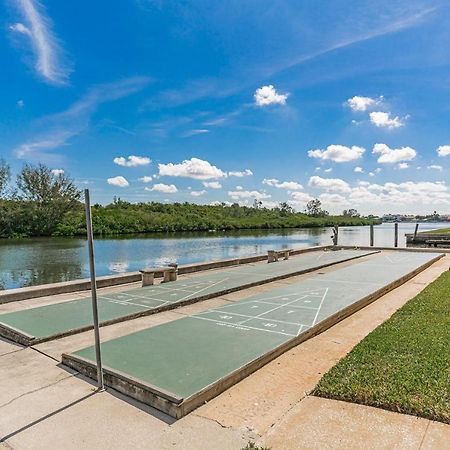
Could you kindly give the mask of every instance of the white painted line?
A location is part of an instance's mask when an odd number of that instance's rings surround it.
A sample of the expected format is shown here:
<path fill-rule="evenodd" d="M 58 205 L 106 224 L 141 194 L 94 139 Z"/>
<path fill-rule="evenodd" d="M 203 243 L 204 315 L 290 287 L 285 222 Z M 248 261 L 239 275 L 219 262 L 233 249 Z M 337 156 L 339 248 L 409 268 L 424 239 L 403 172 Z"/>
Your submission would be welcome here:
<path fill-rule="evenodd" d="M 234 313 L 228 313 L 230 314 L 229 318 L 232 318 L 232 316 L 246 317 L 249 321 L 254 319 L 257 320 L 265 320 L 265 318 L 262 318 L 257 316 L 253 316 L 242 314 L 236 313 L 232 312 Z M 288 325 L 293 325 L 300 326 L 298 325 L 306 326 L 310 326 L 297 322 L 291 322 L 273 319 L 267 319 L 267 321 L 275 322 Z M 223 311 L 212 309 L 214 310 L 209 310 L 198 313 L 192 316 L 198 316 L 214 312 L 219 314 L 222 313 L 223 315 Z M 238 322 L 239 325 L 244 322 Z"/>
<path fill-rule="evenodd" d="M 250 319 L 247 319 L 241 322 L 238 323 L 241 324 L 242 324 L 251 320 L 259 318 L 269 313 L 279 309 L 287 306 L 293 303 L 306 297 L 307 296 L 303 296 L 294 300 L 293 301 L 286 304 L 280 305 L 276 307 L 257 315 Z"/>
<path fill-rule="evenodd" d="M 324 294 L 320 303 L 313 321 L 311 326 L 313 326 L 315 325 L 320 311 L 323 304 L 323 302 L 328 292 L 328 288 L 326 288 L 326 290 Z"/>
<path fill-rule="evenodd" d="M 261 331 L 271 333 L 285 335 L 285 336 L 296 337 L 294 336 L 296 335 L 287 333 L 276 331 L 266 329 L 262 329 L 254 327 L 251 327 L 247 325 L 242 325 L 230 323 L 208 318 L 196 316 L 190 316 L 188 317 L 204 320 L 213 322 L 225 325 L 230 327 L 231 328 L 237 328 L 241 327 L 245 329 Z"/>

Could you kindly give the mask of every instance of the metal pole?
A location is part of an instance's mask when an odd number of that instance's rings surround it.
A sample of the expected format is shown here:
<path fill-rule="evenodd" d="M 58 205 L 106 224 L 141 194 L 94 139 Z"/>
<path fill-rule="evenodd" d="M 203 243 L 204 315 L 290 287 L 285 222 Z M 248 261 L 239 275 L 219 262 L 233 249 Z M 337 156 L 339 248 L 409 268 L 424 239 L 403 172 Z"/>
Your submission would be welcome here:
<path fill-rule="evenodd" d="M 95 344 L 97 368 L 97 381 L 99 390 L 104 390 L 104 385 L 101 355 L 98 310 L 96 286 L 95 264 L 94 255 L 93 234 L 92 223 L 89 188 L 84 190 L 85 198 L 86 226 L 87 231 L 89 258 L 91 285 L 92 308 L 93 314 L 94 328 Z"/>
<path fill-rule="evenodd" d="M 333 228 L 333 234 L 332 238 L 333 242 L 333 245 L 336 246 L 338 245 L 338 235 L 339 229 L 338 225 L 335 225 Z"/>
<path fill-rule="evenodd" d="M 374 245 L 374 226 L 372 223 L 370 226 L 370 246 L 373 247 Z"/>
<path fill-rule="evenodd" d="M 394 247 L 398 247 L 398 223 L 395 223 L 394 228 L 395 235 L 394 240 Z"/>
<path fill-rule="evenodd" d="M 416 239 L 419 226 L 419 223 L 416 223 L 415 228 L 413 239 L 413 243 Z"/>

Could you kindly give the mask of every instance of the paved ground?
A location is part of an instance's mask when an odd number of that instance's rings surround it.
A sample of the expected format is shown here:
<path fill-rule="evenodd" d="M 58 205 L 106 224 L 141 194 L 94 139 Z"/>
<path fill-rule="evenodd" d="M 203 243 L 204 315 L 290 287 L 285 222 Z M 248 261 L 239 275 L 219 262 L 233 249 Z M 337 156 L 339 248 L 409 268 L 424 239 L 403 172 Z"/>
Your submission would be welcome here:
<path fill-rule="evenodd" d="M 57 366 L 55 361 L 62 352 L 75 351 L 92 343 L 92 331 L 37 345 L 35 349 L 22 347 L 0 340 L 0 436 L 9 436 L 1 448 L 26 449 L 132 448 L 184 449 L 239 449 L 251 439 L 271 446 L 272 450 L 292 448 L 301 449 L 318 448 L 359 449 L 397 448 L 402 449 L 449 449 L 450 426 L 362 406 L 309 397 L 305 394 L 313 389 L 320 377 L 373 329 L 449 267 L 450 260 L 447 256 L 413 279 L 320 335 L 294 348 L 184 418 L 176 422 L 152 409 L 123 397 L 111 390 L 100 394 L 93 394 L 93 386 L 77 375 L 70 374 Z M 102 339 L 106 341 L 131 332 L 175 320 L 188 314 L 232 303 L 243 296 L 238 292 L 175 310 L 114 325 L 101 330 Z M 309 277 L 299 277 L 244 291 L 249 295 L 266 292 L 276 286 L 287 285 Z M 330 267 L 320 272 L 333 273 L 338 267 Z M 342 264 L 339 268 L 354 265 L 357 261 Z M 319 429 L 323 440 L 316 438 Z"/>
<path fill-rule="evenodd" d="M 251 264 L 218 271 L 208 271 L 203 274 L 187 277 L 178 281 L 141 288 L 137 288 L 100 295 L 98 300 L 100 321 L 105 322 L 126 317 L 135 314 L 147 311 L 154 311 L 171 306 L 175 307 L 184 302 L 207 296 L 217 296 L 231 290 L 235 290 L 247 285 L 263 283 L 270 279 L 274 279 L 292 274 L 370 254 L 369 251 L 343 250 L 339 251 L 320 251 L 308 253 L 293 257 L 289 260 L 271 264 Z M 0 315 L 0 325 L 13 329 L 38 339 L 54 336 L 71 331 L 75 332 L 92 324 L 92 314 L 90 297 L 62 302 L 25 310 L 14 311 Z"/>
<path fill-rule="evenodd" d="M 232 304 L 197 313 L 185 318 L 115 339 L 102 345 L 103 364 L 109 369 L 139 380 L 181 399 L 186 399 L 242 368 L 346 307 L 388 285 L 438 256 L 432 253 L 399 253 L 394 255 L 380 254 L 367 261 L 357 263 L 329 274 L 317 275 L 296 283 L 274 288 L 267 292 L 239 300 Z M 95 349 L 91 346 L 73 354 L 95 362 Z"/>

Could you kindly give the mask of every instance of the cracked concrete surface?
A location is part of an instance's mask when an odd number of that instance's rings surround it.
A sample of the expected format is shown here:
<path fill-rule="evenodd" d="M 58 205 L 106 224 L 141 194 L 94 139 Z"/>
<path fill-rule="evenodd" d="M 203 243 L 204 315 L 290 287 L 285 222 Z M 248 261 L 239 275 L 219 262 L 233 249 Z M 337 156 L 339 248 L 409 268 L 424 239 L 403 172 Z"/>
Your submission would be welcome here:
<path fill-rule="evenodd" d="M 450 426 L 368 407 L 307 396 L 321 376 L 365 336 L 423 288 L 449 266 L 449 255 L 414 279 L 318 336 L 294 348 L 184 418 L 177 421 L 152 408 L 130 399 L 112 390 L 97 394 L 93 383 L 74 372 L 69 372 L 56 364 L 62 352 L 75 350 L 92 343 L 92 333 L 88 332 L 25 349 L 0 339 L 0 449 L 109 448 L 202 449 L 240 449 L 250 440 L 278 449 L 329 448 L 361 448 L 450 449 Z M 174 320 L 183 315 L 217 306 L 273 287 L 275 283 L 192 305 L 172 311 L 121 323 L 101 329 L 102 340 L 107 340 L 147 327 Z M 292 282 L 302 278 L 294 277 Z"/>

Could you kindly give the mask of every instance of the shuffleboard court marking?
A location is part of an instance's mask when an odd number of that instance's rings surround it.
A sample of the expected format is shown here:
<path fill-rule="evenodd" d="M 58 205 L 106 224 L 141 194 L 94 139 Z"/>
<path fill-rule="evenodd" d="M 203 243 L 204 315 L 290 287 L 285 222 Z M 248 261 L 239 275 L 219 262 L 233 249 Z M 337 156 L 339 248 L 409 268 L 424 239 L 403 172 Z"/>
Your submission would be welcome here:
<path fill-rule="evenodd" d="M 251 320 L 252 319 L 260 318 L 261 317 L 272 312 L 281 308 L 284 308 L 289 305 L 298 301 L 299 300 L 303 299 L 307 296 L 306 295 L 299 297 L 299 298 L 285 304 L 282 304 L 273 308 L 269 310 L 252 317 L 251 315 L 250 318 L 243 321 L 238 324 L 242 324 Z"/>
<path fill-rule="evenodd" d="M 189 317 L 194 317 L 196 319 L 204 320 L 216 323 L 220 326 L 226 326 L 231 328 L 235 328 L 245 330 L 250 330 L 263 331 L 269 333 L 279 334 L 292 337 L 294 337 L 297 335 L 288 333 L 277 331 L 267 329 L 263 329 L 255 327 L 252 327 L 248 325 L 244 325 L 244 326 L 236 324 L 219 321 L 215 319 L 212 319 L 204 317 L 195 316 L 191 316 Z"/>
<path fill-rule="evenodd" d="M 318 308 L 312 324 L 311 327 L 315 325 L 319 314 L 326 296 L 329 290 L 329 288 L 327 287 L 324 293 Z"/>

